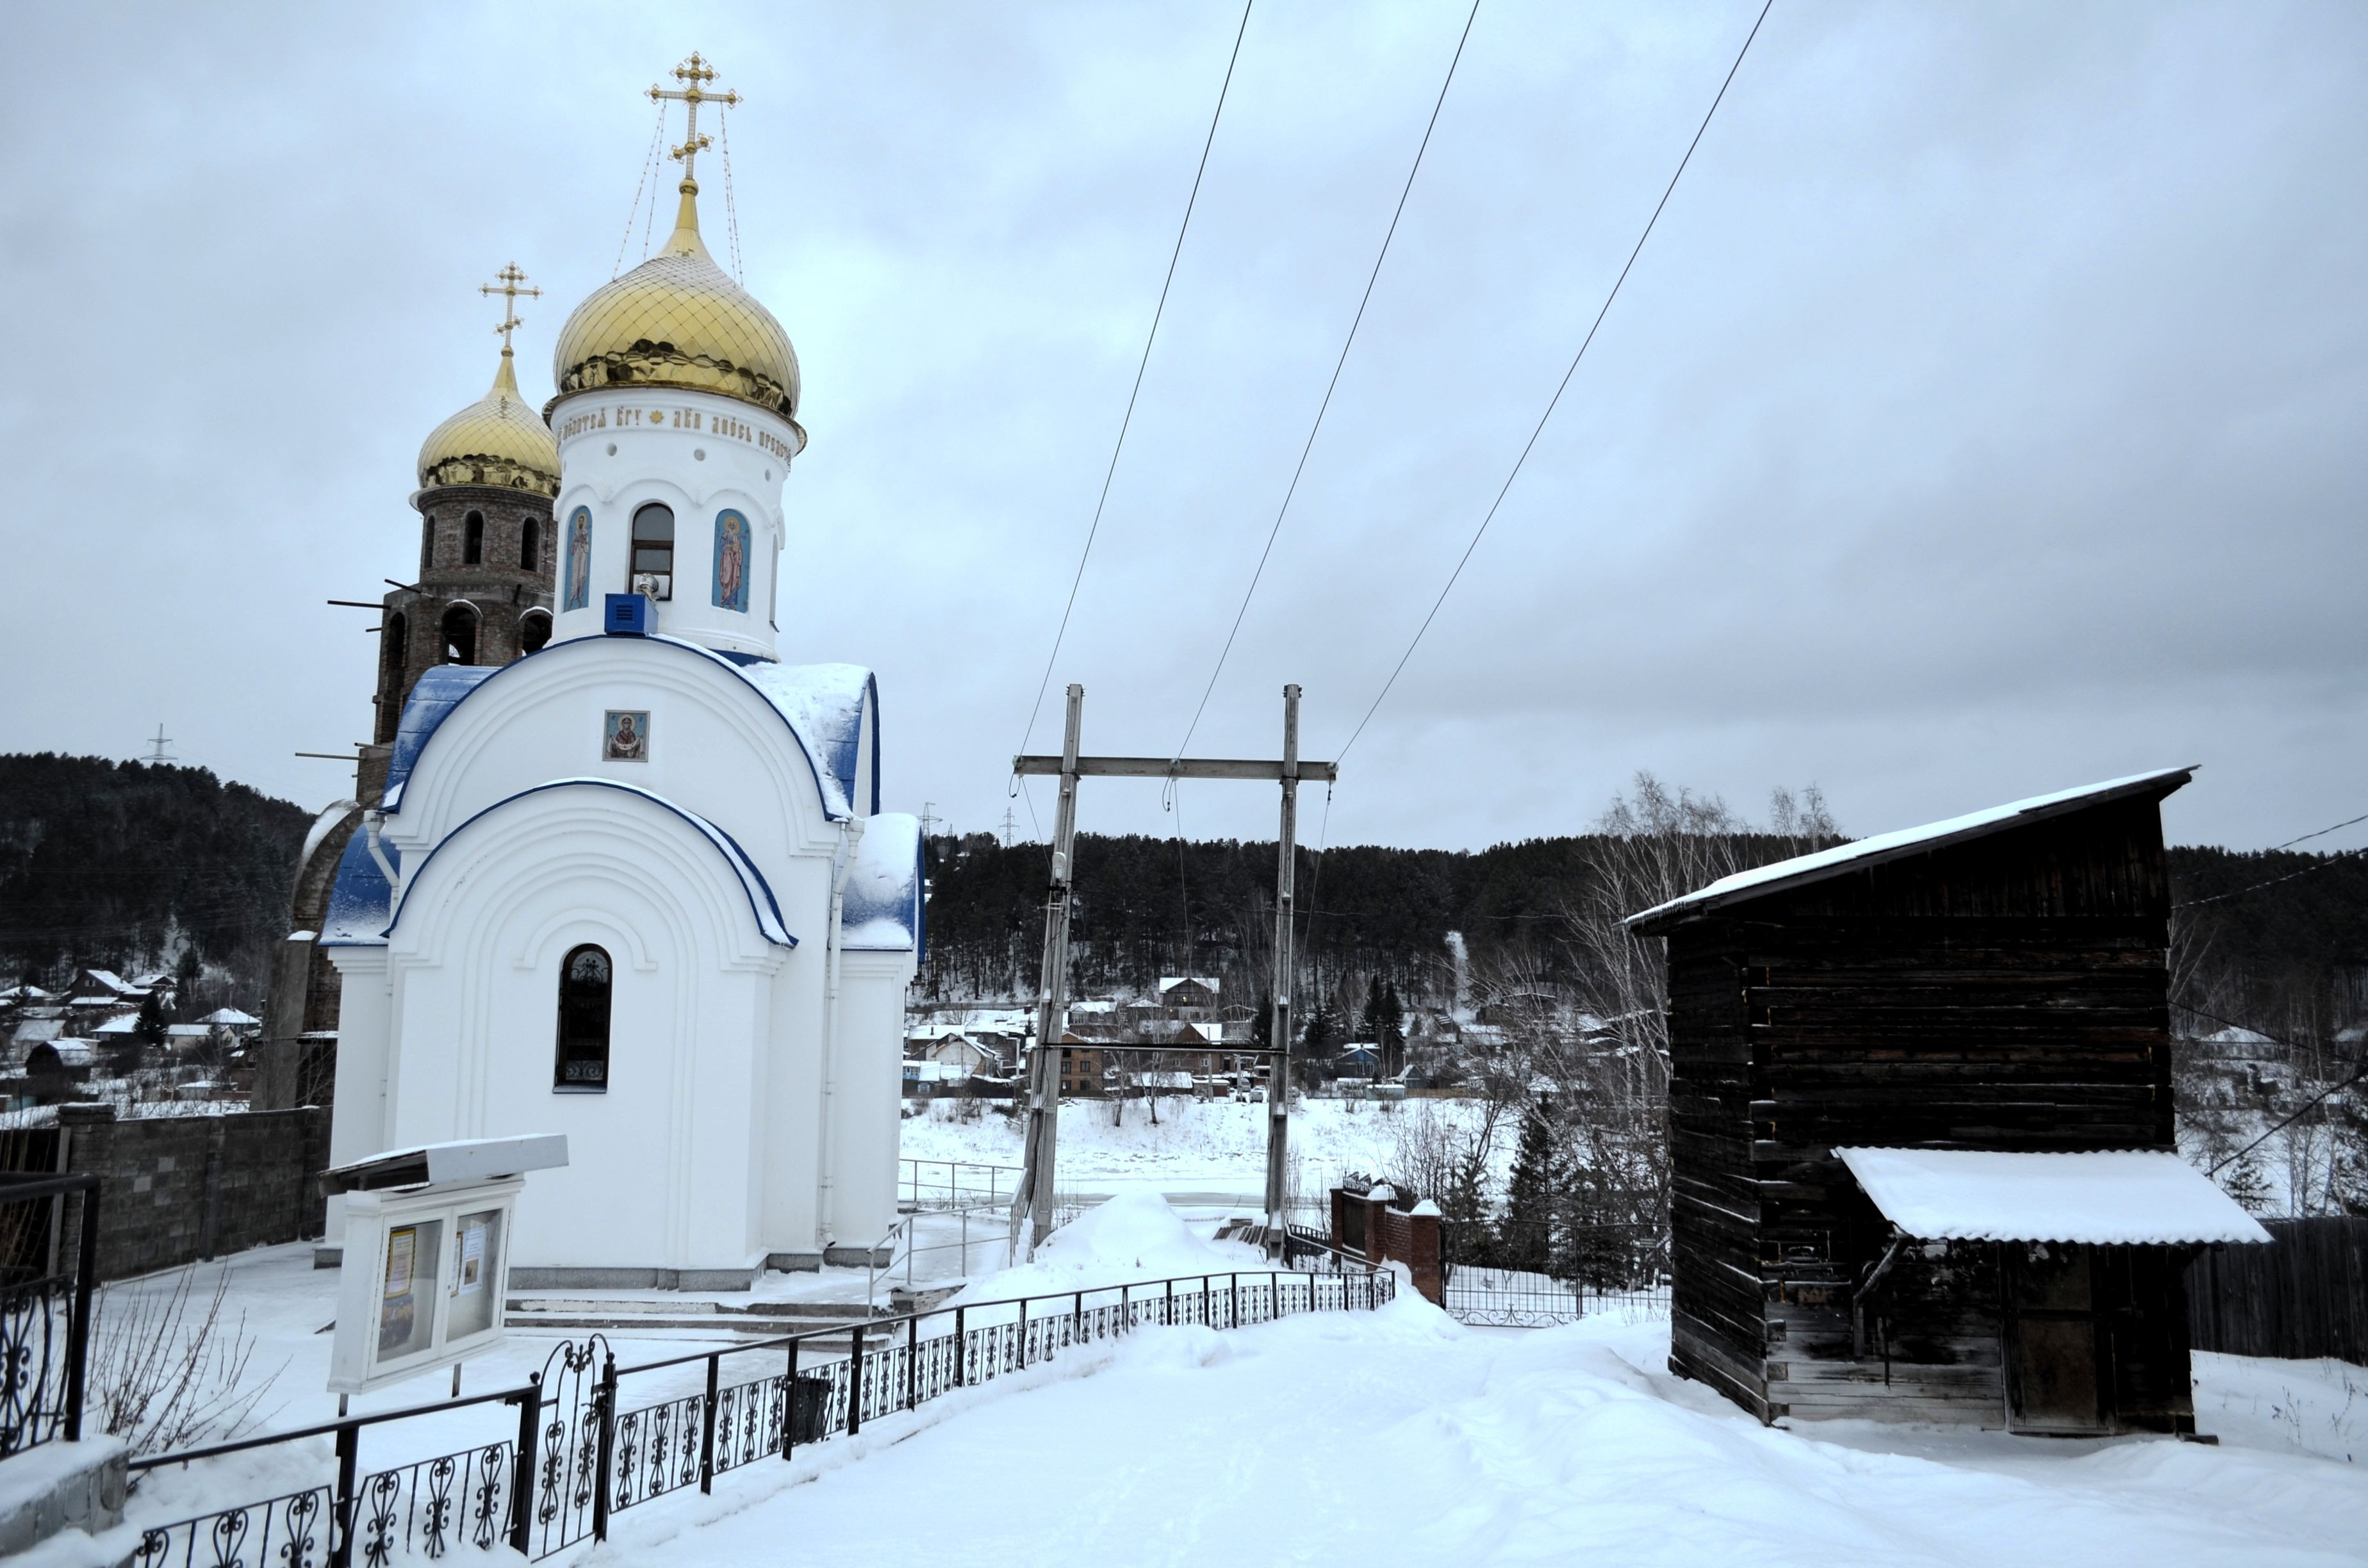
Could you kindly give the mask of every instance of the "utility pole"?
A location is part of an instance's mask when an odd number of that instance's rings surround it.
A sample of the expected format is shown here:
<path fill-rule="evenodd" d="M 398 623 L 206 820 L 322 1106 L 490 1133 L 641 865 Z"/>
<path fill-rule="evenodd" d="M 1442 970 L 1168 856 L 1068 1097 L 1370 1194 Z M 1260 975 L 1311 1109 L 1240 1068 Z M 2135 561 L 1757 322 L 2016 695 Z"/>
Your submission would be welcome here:
<path fill-rule="evenodd" d="M 1301 762 L 1297 747 L 1299 686 L 1285 687 L 1285 749 L 1282 760 L 1078 756 L 1083 687 L 1068 687 L 1068 711 L 1063 755 L 1015 756 L 1014 777 L 1059 775 L 1061 790 L 1056 816 L 1036 1053 L 1031 1066 L 1029 1126 L 1021 1185 L 1011 1215 L 1013 1253 L 1019 1252 L 1022 1214 L 1033 1216 L 1029 1253 L 1049 1234 L 1055 1182 L 1059 1029 L 1064 1022 L 1076 784 L 1084 777 L 1221 779 L 1281 782 L 1282 794 L 1279 876 L 1274 1037 L 1269 1046 L 1269 1124 L 1266 1198 L 1269 1246 L 1280 1249 L 1285 1204 L 1295 855 L 1296 792 L 1301 778 L 1337 781 L 1337 762 Z M 1095 1048 L 1103 1053 L 1168 1050 L 1164 1047 L 1106 1041 Z"/>
<path fill-rule="evenodd" d="M 1267 1241 L 1269 1256 L 1281 1256 L 1287 1199 L 1288 1111 L 1292 1028 L 1291 999 L 1295 968 L 1294 932 L 1296 790 L 1298 784 L 1298 712 L 1302 687 L 1292 683 L 1284 687 L 1284 727 L 1280 828 L 1274 993 L 1269 1080 L 1269 1134 L 1266 1180 Z"/>
<path fill-rule="evenodd" d="M 1041 976 L 1037 1039 L 1030 1067 L 1029 1122 L 1021 1182 L 1011 1211 L 1012 1254 L 1016 1261 L 1023 1215 L 1029 1223 L 1029 1256 L 1052 1231 L 1056 1163 L 1060 1040 L 1065 1020 L 1065 992 L 1072 884 L 1071 873 L 1084 687 L 1075 683 L 1067 686 L 1064 735 L 1046 915 L 1046 936 Z"/>

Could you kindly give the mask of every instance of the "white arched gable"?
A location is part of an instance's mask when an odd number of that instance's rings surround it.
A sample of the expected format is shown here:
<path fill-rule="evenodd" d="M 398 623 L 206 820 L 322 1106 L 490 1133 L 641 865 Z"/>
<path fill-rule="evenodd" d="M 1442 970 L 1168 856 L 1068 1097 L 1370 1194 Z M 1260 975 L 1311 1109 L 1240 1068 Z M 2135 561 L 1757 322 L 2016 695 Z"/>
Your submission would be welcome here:
<path fill-rule="evenodd" d="M 839 787 L 781 707 L 733 662 L 694 644 L 666 638 L 598 637 L 562 642 L 490 674 L 450 708 L 408 761 L 385 832 L 406 854 L 429 850 L 472 815 L 549 778 L 553 764 L 590 775 L 596 767 L 598 712 L 625 683 L 672 708 L 671 734 L 657 735 L 653 749 L 677 744 L 689 717 L 702 720 L 723 750 L 684 768 L 680 752 L 669 752 L 653 778 L 667 799 L 729 829 L 771 871 L 770 853 L 827 853 L 836 837 L 831 820 L 844 812 Z"/>
<path fill-rule="evenodd" d="M 518 794 L 479 813 L 444 838 L 406 880 L 387 934 L 391 959 L 398 962 L 440 962 L 492 950 L 514 967 L 540 968 L 551 949 L 592 915 L 623 936 L 623 960 L 638 970 L 655 967 L 663 951 L 728 970 L 771 970 L 794 943 L 762 875 L 720 828 L 659 796 L 601 780 L 559 780 Z"/>

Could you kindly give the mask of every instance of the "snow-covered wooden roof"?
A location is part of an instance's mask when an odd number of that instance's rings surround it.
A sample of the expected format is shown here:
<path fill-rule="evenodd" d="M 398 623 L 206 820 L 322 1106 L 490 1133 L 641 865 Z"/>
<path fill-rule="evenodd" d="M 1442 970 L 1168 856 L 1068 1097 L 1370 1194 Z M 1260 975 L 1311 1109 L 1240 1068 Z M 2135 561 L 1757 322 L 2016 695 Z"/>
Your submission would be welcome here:
<path fill-rule="evenodd" d="M 1643 934 L 1655 934 L 1684 916 L 1699 915 L 1728 904 L 1857 871 L 1877 864 L 1922 854 L 2116 800 L 2151 794 L 2158 799 L 2190 781 L 2197 764 L 2131 776 L 2020 801 L 1950 819 L 1884 834 L 1721 878 L 1702 888 L 1627 917 L 1626 925 Z"/>
<path fill-rule="evenodd" d="M 2205 1176 L 2169 1152 L 2024 1153 L 1994 1151 L 1851 1147 L 1834 1150 L 1886 1219 L 1907 1234 L 1921 1239 L 2141 1244 L 2269 1242 L 2269 1233 Z"/>

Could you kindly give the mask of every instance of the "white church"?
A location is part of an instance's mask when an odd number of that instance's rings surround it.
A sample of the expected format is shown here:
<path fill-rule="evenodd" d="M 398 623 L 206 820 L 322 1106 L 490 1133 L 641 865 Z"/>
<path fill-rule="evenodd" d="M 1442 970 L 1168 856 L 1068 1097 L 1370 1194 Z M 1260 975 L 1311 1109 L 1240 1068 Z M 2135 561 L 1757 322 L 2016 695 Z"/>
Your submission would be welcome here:
<path fill-rule="evenodd" d="M 924 951 L 922 846 L 914 816 L 881 813 L 879 693 L 868 669 L 779 662 L 784 483 L 803 446 L 798 362 L 782 326 L 712 259 L 700 233 L 693 172 L 703 70 L 695 55 L 684 73 L 692 116 L 676 229 L 659 252 L 578 304 L 557 340 L 554 398 L 538 416 L 518 396 L 507 346 L 493 393 L 440 426 L 421 455 L 422 586 L 459 583 L 426 633 L 428 661 L 406 676 L 390 631 L 383 780 L 366 776 L 318 925 L 317 949 L 336 971 L 332 1165 L 439 1141 L 554 1132 L 567 1135 L 572 1164 L 528 1183 L 511 1251 L 515 1285 L 744 1288 L 760 1271 L 859 1259 L 894 1222 L 905 995 Z M 492 663 L 502 571 L 518 639 Z M 341 1199 L 332 1199 L 327 1240 L 341 1239 Z"/>

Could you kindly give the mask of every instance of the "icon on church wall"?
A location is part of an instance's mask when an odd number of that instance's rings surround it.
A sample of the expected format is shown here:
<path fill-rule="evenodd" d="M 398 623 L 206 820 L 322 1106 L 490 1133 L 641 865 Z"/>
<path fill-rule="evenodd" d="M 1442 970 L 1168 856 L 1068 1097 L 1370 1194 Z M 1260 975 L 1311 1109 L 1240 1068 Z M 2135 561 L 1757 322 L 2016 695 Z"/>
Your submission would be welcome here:
<path fill-rule="evenodd" d="M 612 710 L 605 714 L 603 756 L 605 760 L 643 762 L 648 760 L 650 714 L 648 710 Z"/>
<path fill-rule="evenodd" d="M 744 516 L 736 511 L 725 510 L 717 515 L 714 564 L 712 603 L 717 607 L 745 613 L 746 609 L 746 571 L 750 530 Z"/>
<path fill-rule="evenodd" d="M 578 610 L 588 607 L 591 518 L 587 508 L 578 507 L 571 517 L 566 543 L 566 569 L 564 610 Z"/>

